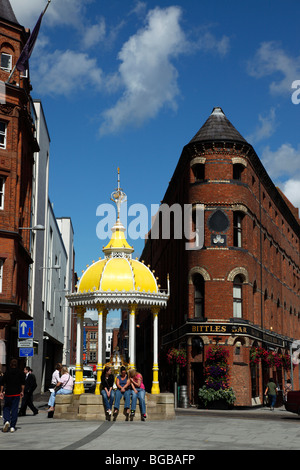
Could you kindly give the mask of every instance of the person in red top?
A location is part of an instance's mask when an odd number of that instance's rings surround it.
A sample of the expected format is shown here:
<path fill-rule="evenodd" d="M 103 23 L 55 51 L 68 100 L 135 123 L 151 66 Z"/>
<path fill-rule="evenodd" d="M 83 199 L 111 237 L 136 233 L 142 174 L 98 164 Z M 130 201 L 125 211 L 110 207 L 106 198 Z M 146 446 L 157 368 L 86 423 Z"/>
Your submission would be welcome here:
<path fill-rule="evenodd" d="M 7 432 L 9 428 L 12 433 L 13 431 L 14 433 L 18 417 L 18 410 L 20 398 L 24 397 L 25 380 L 25 376 L 24 372 L 17 368 L 18 364 L 17 359 L 12 359 L 10 363 L 10 368 L 8 368 L 1 379 L 0 392 L 0 399 L 4 398 L 3 417 L 4 426 L 3 427 L 3 432 Z"/>
<path fill-rule="evenodd" d="M 130 420 L 132 421 L 135 414 L 137 398 L 139 399 L 139 402 L 141 414 L 141 420 L 144 421 L 146 420 L 146 412 L 145 397 L 145 393 L 146 393 L 142 375 L 134 369 L 129 369 L 128 375 L 130 382 L 132 392 L 131 393 L 132 398 Z"/>

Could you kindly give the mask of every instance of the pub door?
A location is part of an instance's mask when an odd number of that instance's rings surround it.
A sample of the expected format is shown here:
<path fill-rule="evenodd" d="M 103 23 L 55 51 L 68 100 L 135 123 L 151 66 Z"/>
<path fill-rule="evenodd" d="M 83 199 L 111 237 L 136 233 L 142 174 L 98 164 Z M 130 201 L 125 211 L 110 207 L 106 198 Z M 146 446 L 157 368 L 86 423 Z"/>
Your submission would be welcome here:
<path fill-rule="evenodd" d="M 198 394 L 199 388 L 203 386 L 204 384 L 203 363 L 201 362 L 195 362 L 193 363 L 192 364 L 191 385 L 191 398 L 192 404 L 197 405 L 198 405 Z"/>

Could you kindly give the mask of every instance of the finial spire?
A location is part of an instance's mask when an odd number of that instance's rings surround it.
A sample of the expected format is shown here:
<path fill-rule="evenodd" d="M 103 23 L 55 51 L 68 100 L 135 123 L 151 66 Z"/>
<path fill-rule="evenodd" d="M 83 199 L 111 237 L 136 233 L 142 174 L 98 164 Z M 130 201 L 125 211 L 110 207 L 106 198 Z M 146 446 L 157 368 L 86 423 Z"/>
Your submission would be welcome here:
<path fill-rule="evenodd" d="M 120 220 L 120 212 L 121 204 L 127 200 L 127 197 L 120 186 L 120 170 L 118 167 L 118 186 L 115 190 L 111 195 L 111 200 L 116 204 L 117 208 L 117 220 L 113 227 L 111 228 L 112 232 L 112 236 L 109 242 L 106 247 L 103 247 L 103 251 L 106 257 L 117 256 L 125 256 L 131 258 L 131 254 L 134 250 L 132 246 L 129 245 L 125 237 L 124 233 L 126 229 L 122 224 Z"/>
<path fill-rule="evenodd" d="M 118 186 L 115 191 L 111 194 L 111 200 L 116 203 L 117 209 L 117 219 L 119 222 L 120 218 L 120 214 L 121 204 L 127 200 L 127 197 L 120 186 L 120 170 L 118 166 L 118 176 L 117 183 L 118 181 Z"/>

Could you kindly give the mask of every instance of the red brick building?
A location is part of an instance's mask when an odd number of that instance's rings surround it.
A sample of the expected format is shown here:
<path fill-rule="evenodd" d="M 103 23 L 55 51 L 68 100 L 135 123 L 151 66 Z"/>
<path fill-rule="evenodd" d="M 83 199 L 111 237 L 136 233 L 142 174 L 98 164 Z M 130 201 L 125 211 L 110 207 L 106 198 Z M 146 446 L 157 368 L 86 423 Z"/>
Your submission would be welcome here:
<path fill-rule="evenodd" d="M 250 349 L 260 347 L 263 352 L 279 356 L 289 352 L 292 341 L 300 338 L 300 280 L 299 245 L 300 229 L 298 211 L 274 185 L 253 148 L 239 133 L 229 121 L 219 107 L 215 109 L 195 136 L 184 148 L 162 202 L 168 206 L 192 204 L 194 230 L 196 221 L 195 212 L 204 204 L 204 243 L 201 249 L 187 250 L 185 238 L 153 239 L 150 233 L 141 258 L 153 268 L 160 279 L 165 279 L 169 272 L 171 294 L 166 310 L 161 312 L 159 317 L 160 347 L 160 380 L 161 390 L 173 391 L 174 374 L 166 361 L 166 354 L 170 348 L 183 349 L 187 356 L 187 365 L 181 372 L 180 384 L 187 384 L 190 403 L 197 403 L 199 386 L 203 386 L 205 359 L 208 348 L 217 344 L 222 345 L 229 353 L 229 366 L 230 384 L 236 395 L 236 405 L 248 406 L 262 402 L 264 388 L 270 375 L 282 386 L 291 372 L 278 363 L 270 366 L 260 359 L 255 365 L 250 362 Z M 151 332 L 149 316 L 141 314 L 138 320 L 141 326 L 139 339 L 140 349 L 137 353 L 144 371 L 151 369 L 150 364 L 146 364 L 144 350 L 151 346 Z M 297 367 L 293 370 L 294 388 L 299 388 L 299 372 Z"/>
<path fill-rule="evenodd" d="M 0 245 L 0 336 L 2 355 L 0 360 L 4 362 L 13 356 L 18 357 L 17 340 L 17 320 L 27 318 L 28 286 L 28 270 L 32 260 L 30 256 L 30 230 L 20 230 L 20 227 L 31 227 L 31 206 L 33 162 L 33 154 L 38 148 L 34 132 L 34 120 L 33 109 L 30 96 L 31 87 L 29 77 L 29 71 L 22 73 L 15 71 L 9 84 L 5 84 L 0 94 Z M 28 38 L 29 34 L 17 21 L 8 0 L 1 0 L 0 6 L 0 80 L 5 83 L 8 79 L 12 70 L 15 65 Z"/>

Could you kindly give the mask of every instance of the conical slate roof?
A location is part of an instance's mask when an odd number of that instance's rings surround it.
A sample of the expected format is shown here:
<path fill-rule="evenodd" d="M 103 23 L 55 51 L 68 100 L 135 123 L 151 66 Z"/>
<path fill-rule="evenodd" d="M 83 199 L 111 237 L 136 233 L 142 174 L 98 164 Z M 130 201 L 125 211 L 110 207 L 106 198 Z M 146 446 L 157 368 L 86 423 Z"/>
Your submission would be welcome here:
<path fill-rule="evenodd" d="M 248 143 L 247 142 L 229 121 L 220 107 L 215 107 L 207 120 L 190 142 L 191 143 L 203 141 L 232 141 L 237 142 Z"/>
<path fill-rule="evenodd" d="M 13 10 L 9 0 L 0 0 L 0 18 L 1 18 L 10 22 L 14 23 L 19 24 L 16 18 Z"/>

